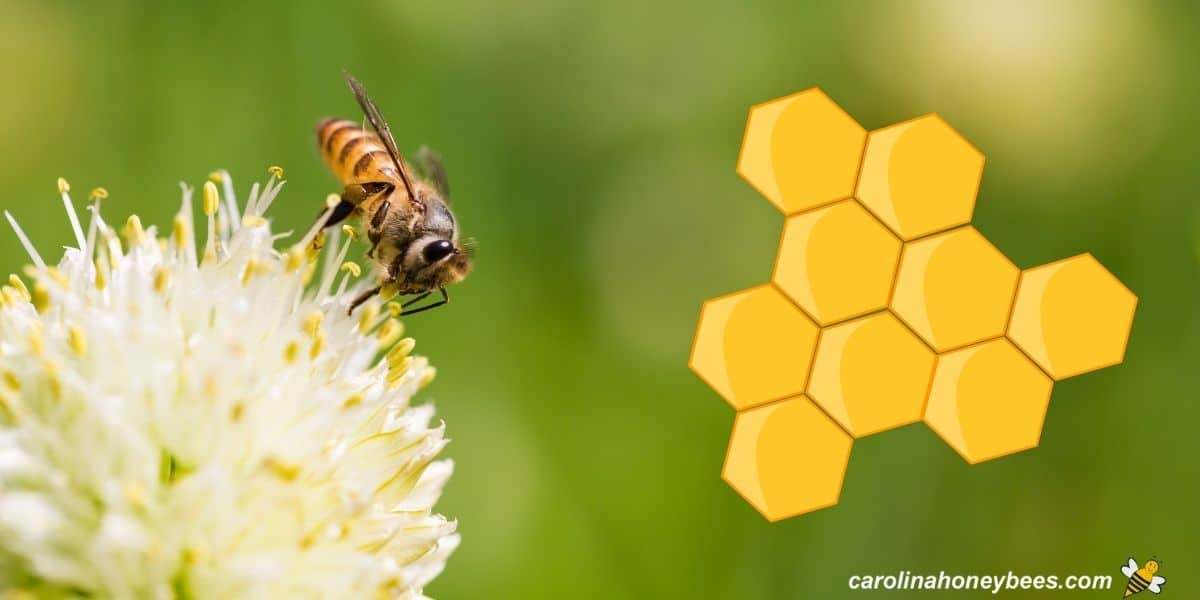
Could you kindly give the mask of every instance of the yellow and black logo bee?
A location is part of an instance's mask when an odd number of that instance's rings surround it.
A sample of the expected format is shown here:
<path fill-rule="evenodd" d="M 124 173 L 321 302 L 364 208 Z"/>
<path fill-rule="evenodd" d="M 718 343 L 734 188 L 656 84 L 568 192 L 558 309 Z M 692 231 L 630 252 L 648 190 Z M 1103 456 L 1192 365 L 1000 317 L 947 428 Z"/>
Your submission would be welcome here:
<path fill-rule="evenodd" d="M 1156 594 L 1161 593 L 1161 586 L 1166 583 L 1166 579 L 1156 574 L 1161 565 L 1160 561 L 1153 559 L 1147 561 L 1144 566 L 1139 569 L 1135 559 L 1131 556 L 1121 570 L 1124 575 L 1129 578 L 1123 596 L 1127 597 L 1146 590 Z"/>

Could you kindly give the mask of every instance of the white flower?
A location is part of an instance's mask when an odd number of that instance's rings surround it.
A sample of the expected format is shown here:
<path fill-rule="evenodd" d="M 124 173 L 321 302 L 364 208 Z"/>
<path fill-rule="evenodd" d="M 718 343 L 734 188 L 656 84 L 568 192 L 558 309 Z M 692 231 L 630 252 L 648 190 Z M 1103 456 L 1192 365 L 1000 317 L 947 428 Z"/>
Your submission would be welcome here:
<path fill-rule="evenodd" d="M 344 260 L 350 242 L 324 256 L 321 280 L 306 286 L 320 257 L 316 227 L 292 248 L 279 253 L 264 214 L 282 186 L 280 170 L 263 187 L 255 185 L 241 217 L 227 172 L 213 174 L 223 185 L 224 203 L 212 181 L 203 189 L 208 238 L 202 248 L 195 243 L 190 190 L 184 187 L 182 208 L 165 237 L 131 217 L 119 234 L 100 217 L 98 189 L 86 232 L 74 211 L 65 180 L 59 183 L 76 242 L 56 266 L 47 266 L 12 218 L 8 216 L 35 264 L 26 269 L 32 285 L 13 275 L 0 296 L 0 590 L 42 597 L 136 598 L 420 598 L 422 588 L 439 573 L 458 542 L 454 522 L 431 512 L 453 465 L 433 460 L 446 444 L 442 426 L 429 427 L 434 408 L 409 401 L 435 374 L 424 358 L 409 356 L 414 346 L 390 311 L 372 301 L 351 317 L 346 313 L 360 269 Z"/>

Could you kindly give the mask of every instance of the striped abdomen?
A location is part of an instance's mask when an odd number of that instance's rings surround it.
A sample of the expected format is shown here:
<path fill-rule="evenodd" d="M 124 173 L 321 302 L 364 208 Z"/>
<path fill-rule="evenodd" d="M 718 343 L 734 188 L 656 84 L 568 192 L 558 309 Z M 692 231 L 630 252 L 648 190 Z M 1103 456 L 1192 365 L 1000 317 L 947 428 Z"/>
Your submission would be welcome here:
<path fill-rule="evenodd" d="M 1145 590 L 1149 585 L 1150 581 L 1143 577 L 1140 571 L 1133 574 L 1128 581 L 1124 596 L 1127 597 Z"/>
<path fill-rule="evenodd" d="M 356 122 L 340 119 L 328 118 L 321 121 L 316 128 L 318 147 L 323 159 L 342 184 L 375 181 L 399 181 L 399 176 L 386 149 L 375 134 L 365 130 Z"/>

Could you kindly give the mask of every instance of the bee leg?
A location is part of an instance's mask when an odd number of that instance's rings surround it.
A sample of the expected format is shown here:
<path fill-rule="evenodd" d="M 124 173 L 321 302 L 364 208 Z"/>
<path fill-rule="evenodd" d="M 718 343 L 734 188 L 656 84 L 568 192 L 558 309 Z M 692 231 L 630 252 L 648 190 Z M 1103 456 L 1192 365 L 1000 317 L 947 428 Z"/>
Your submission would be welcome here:
<path fill-rule="evenodd" d="M 389 182 L 363 182 L 359 183 L 348 184 L 344 187 L 341 196 L 342 200 L 351 203 L 355 208 L 368 198 L 378 195 L 389 196 L 395 189 L 395 185 Z"/>
<path fill-rule="evenodd" d="M 369 232 L 374 232 L 373 236 L 369 235 L 372 239 L 373 244 L 367 254 L 368 258 L 374 258 L 375 251 L 382 236 L 378 234 L 384 223 L 390 207 L 390 201 L 385 200 L 379 205 L 371 219 L 370 223 Z"/>
<path fill-rule="evenodd" d="M 415 298 L 406 301 L 401 304 L 401 308 L 405 308 L 422 300 L 432 294 L 432 291 L 428 291 L 421 294 Z"/>
<path fill-rule="evenodd" d="M 329 228 L 342 222 L 354 212 L 355 206 L 353 203 L 342 200 L 335 206 L 323 225 L 322 228 Z M 323 210 L 318 215 L 318 219 L 326 212 Z"/>
<path fill-rule="evenodd" d="M 378 285 L 365 291 L 355 298 L 352 302 L 348 310 L 348 315 L 352 315 L 355 310 L 361 305 L 366 302 L 371 298 L 380 293 L 382 289 L 382 285 Z"/>
<path fill-rule="evenodd" d="M 448 295 L 444 287 L 439 287 L 438 289 L 443 299 L 424 306 L 407 310 L 402 310 L 399 316 L 404 316 L 418 313 L 442 306 L 448 303 L 449 300 Z M 415 299 L 402 304 L 402 308 L 428 296 L 432 292 L 428 292 Z"/>
<path fill-rule="evenodd" d="M 368 239 L 372 244 L 366 255 L 369 258 L 375 258 L 375 252 L 382 238 L 379 232 L 368 230 Z"/>
<path fill-rule="evenodd" d="M 396 280 L 400 279 L 404 253 L 402 252 L 396 255 L 392 262 L 388 266 L 388 272 L 389 276 L 392 280 Z"/>
<path fill-rule="evenodd" d="M 390 201 L 386 200 L 379 205 L 372 217 L 370 224 L 373 229 L 378 230 L 383 226 L 391 205 Z"/>

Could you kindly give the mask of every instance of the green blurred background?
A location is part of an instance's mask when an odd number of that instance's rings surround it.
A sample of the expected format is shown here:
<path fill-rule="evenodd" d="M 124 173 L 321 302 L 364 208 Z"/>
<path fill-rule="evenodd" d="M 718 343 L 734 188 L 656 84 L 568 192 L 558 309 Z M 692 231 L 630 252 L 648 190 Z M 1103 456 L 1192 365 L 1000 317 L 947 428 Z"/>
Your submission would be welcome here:
<path fill-rule="evenodd" d="M 104 185 L 110 218 L 137 211 L 147 223 L 165 224 L 177 205 L 180 178 L 196 185 L 214 168 L 229 168 L 243 193 L 272 163 L 286 166 L 288 184 L 273 213 L 278 229 L 304 228 L 334 183 L 314 150 L 313 126 L 322 115 L 359 116 L 340 74 L 346 67 L 367 83 L 408 151 L 425 142 L 444 153 L 461 222 L 479 244 L 477 271 L 454 291 L 452 306 L 411 320 L 408 326 L 441 373 L 431 392 L 449 428 L 457 470 L 439 508 L 458 519 L 465 542 L 428 594 L 440 598 L 842 598 L 850 574 L 902 571 L 1115 575 L 1127 555 L 1162 557 L 1171 597 L 1193 597 L 1200 556 L 1200 471 L 1197 467 L 1200 217 L 1198 3 L 1068 2 L 918 2 L 803 8 L 790 1 L 691 4 L 640 0 L 485 2 L 215 2 L 0 0 L 0 51 L 7 61 L 0 100 L 0 205 L 17 215 L 46 255 L 68 241 L 69 230 L 53 185 L 61 174 L 81 192 Z M 767 280 L 782 218 L 733 172 L 748 105 L 818 85 L 869 129 L 938 111 L 988 156 L 974 223 L 1023 268 L 1090 250 L 1141 298 L 1125 365 L 1057 384 L 1039 449 L 971 468 L 924 426 L 912 426 L 857 442 L 839 506 L 797 519 L 769 525 L 718 478 L 733 412 L 685 366 L 700 301 Z M 14 236 L 0 235 L 1 266 L 14 271 L 25 261 Z"/>

